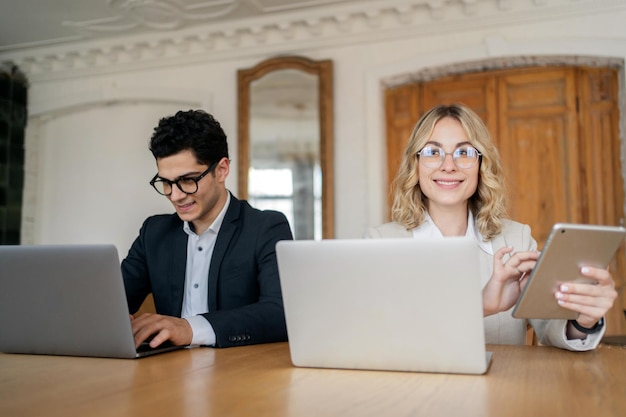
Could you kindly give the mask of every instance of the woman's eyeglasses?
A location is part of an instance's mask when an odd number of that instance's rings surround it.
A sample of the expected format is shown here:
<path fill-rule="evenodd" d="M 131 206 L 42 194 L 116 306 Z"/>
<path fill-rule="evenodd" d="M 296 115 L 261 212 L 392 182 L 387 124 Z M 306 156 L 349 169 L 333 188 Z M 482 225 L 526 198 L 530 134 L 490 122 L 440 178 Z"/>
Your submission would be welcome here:
<path fill-rule="evenodd" d="M 450 153 L 446 153 L 440 146 L 428 145 L 417 153 L 420 160 L 426 167 L 433 168 L 439 168 L 443 163 L 447 155 L 452 155 L 453 161 L 458 168 L 466 169 L 474 166 L 482 155 L 477 149 L 469 145 L 460 146 Z"/>

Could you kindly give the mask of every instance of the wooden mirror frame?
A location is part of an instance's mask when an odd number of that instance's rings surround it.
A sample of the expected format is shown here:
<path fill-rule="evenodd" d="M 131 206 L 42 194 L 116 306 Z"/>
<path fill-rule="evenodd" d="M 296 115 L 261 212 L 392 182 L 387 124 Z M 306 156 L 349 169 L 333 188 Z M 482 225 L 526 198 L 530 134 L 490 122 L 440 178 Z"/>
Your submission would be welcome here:
<path fill-rule="evenodd" d="M 248 200 L 248 172 L 250 161 L 250 88 L 252 82 L 261 78 L 270 72 L 287 69 L 294 69 L 318 76 L 319 81 L 318 85 L 320 134 L 320 165 L 322 177 L 322 239 L 334 239 L 334 219 L 333 136 L 333 68 L 331 60 L 315 61 L 307 58 L 296 56 L 283 56 L 266 60 L 251 68 L 238 71 L 238 186 L 238 194 L 240 199 Z"/>

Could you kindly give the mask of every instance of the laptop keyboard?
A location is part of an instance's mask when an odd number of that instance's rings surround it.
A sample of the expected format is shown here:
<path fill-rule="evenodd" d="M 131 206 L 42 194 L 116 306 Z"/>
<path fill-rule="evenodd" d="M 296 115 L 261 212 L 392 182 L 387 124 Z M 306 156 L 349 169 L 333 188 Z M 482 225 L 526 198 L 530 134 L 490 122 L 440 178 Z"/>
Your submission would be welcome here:
<path fill-rule="evenodd" d="M 172 342 L 168 340 L 162 343 L 158 346 L 154 348 L 149 345 L 150 342 L 154 336 L 151 336 L 143 342 L 140 345 L 137 349 L 137 352 L 140 353 L 152 351 L 175 346 Z"/>

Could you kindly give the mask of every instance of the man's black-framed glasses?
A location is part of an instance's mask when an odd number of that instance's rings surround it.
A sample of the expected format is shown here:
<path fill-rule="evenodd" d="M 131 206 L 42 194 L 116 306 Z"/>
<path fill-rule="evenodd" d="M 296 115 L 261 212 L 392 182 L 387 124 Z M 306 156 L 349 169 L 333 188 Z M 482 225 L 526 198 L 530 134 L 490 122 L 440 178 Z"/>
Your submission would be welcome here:
<path fill-rule="evenodd" d="M 219 161 L 210 165 L 206 170 L 196 177 L 184 177 L 174 180 L 169 180 L 159 177 L 157 173 L 150 182 L 150 184 L 160 195 L 169 196 L 172 194 L 172 188 L 175 183 L 179 190 L 186 194 L 195 194 L 198 190 L 198 182 L 208 174 L 215 169 Z"/>

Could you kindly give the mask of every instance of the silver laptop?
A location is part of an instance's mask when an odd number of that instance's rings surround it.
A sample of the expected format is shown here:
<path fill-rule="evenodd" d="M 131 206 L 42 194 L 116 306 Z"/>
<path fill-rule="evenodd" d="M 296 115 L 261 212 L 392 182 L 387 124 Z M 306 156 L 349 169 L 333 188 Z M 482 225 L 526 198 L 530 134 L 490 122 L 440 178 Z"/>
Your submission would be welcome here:
<path fill-rule="evenodd" d="M 486 352 L 484 332 L 478 246 L 466 238 L 447 238 L 438 240 L 390 239 L 354 239 L 311 241 L 279 241 L 276 247 L 280 280 L 283 295 L 291 358 L 294 366 L 309 367 L 475 374 L 486 373 L 492 354 Z"/>
<path fill-rule="evenodd" d="M 37 245 L 33 246 L 0 246 L 0 352 L 15 353 L 127 358 L 135 358 L 180 348 L 169 345 L 154 349 L 145 346 L 137 350 L 134 343 L 117 250 L 114 245 Z"/>

